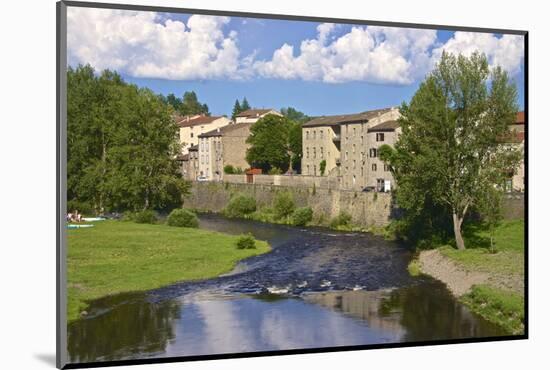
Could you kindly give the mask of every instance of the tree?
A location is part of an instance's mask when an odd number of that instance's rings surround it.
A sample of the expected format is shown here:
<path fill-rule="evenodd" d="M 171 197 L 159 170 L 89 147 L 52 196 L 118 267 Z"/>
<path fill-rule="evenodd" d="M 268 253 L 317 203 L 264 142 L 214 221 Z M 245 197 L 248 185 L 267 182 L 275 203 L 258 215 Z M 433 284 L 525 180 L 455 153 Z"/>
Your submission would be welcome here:
<path fill-rule="evenodd" d="M 201 104 L 198 100 L 196 93 L 193 91 L 184 93 L 181 107 L 179 111 L 182 115 L 192 115 L 201 114 L 210 115 L 209 109 L 207 104 Z"/>
<path fill-rule="evenodd" d="M 286 107 L 288 108 L 281 108 L 281 112 L 285 117 L 289 118 L 289 119 L 301 124 L 306 122 L 310 120 L 311 118 L 302 112 L 295 109 L 296 108 L 290 107 Z"/>
<path fill-rule="evenodd" d="M 301 171 L 302 147 L 302 127 L 300 123 L 294 121 L 290 121 L 289 136 L 289 150 L 291 157 L 291 168 L 300 174 Z"/>
<path fill-rule="evenodd" d="M 236 116 L 242 111 L 241 106 L 238 99 L 235 102 L 232 113 L 232 120 L 235 121 Z"/>
<path fill-rule="evenodd" d="M 289 135 L 293 122 L 286 118 L 270 114 L 260 119 L 250 127 L 251 134 L 247 140 L 250 146 L 247 150 L 246 158 L 248 163 L 253 167 L 262 168 L 264 172 L 268 172 L 273 168 L 278 168 L 285 172 L 289 169 L 292 154 L 292 150 L 290 146 Z"/>
<path fill-rule="evenodd" d="M 469 211 L 478 210 L 489 192 L 495 191 L 512 168 L 516 168 L 521 158 L 521 152 L 513 146 L 504 144 L 509 133 L 509 125 L 513 124 L 517 110 L 515 85 L 509 81 L 507 74 L 499 66 L 490 71 L 486 56 L 475 53 L 470 58 L 443 53 L 440 62 L 421 84 L 409 104 L 404 103 L 400 109 L 402 116 L 399 120 L 402 132 L 393 150 L 389 145 L 380 149 L 381 158 L 389 163 L 397 182 L 397 202 L 411 220 L 418 216 L 435 215 L 431 211 L 435 209 L 446 212 L 452 219 L 454 238 L 458 249 L 465 249 L 462 233 L 463 222 Z"/>
<path fill-rule="evenodd" d="M 189 185 L 181 179 L 174 158 L 179 151 L 179 145 L 176 139 L 177 127 L 171 116 L 173 109 L 159 97 L 149 90 L 125 83 L 117 73 L 105 70 L 98 77 L 90 66 L 80 66 L 75 69 L 69 68 L 67 77 L 68 121 L 68 149 L 67 178 L 68 186 L 67 199 L 74 204 L 85 204 L 99 213 L 109 210 L 124 210 L 161 209 L 181 205 L 181 196 L 188 193 Z"/>
<path fill-rule="evenodd" d="M 243 112 L 247 110 L 251 109 L 251 107 L 248 102 L 245 96 L 242 101 L 241 108 L 241 112 Z"/>

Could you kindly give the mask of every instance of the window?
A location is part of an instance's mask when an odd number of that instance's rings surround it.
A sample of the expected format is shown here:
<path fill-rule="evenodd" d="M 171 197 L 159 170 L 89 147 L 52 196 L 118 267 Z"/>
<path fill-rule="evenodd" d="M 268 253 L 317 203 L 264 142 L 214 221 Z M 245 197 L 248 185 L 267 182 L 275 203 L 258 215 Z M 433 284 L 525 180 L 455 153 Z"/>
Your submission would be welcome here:
<path fill-rule="evenodd" d="M 364 145 L 364 136 L 361 136 L 360 140 L 361 138 L 361 145 Z"/>
<path fill-rule="evenodd" d="M 356 167 L 356 161 L 354 158 L 353 163 L 353 169 L 357 168 Z"/>
<path fill-rule="evenodd" d="M 315 160 L 316 156 L 316 147 L 313 147 L 313 157 Z"/>
<path fill-rule="evenodd" d="M 361 167 L 361 177 L 365 176 L 364 175 L 364 167 Z"/>
<path fill-rule="evenodd" d="M 306 140 L 309 139 L 309 130 L 306 130 Z"/>
<path fill-rule="evenodd" d="M 310 175 L 310 166 L 309 165 L 305 166 L 307 167 L 307 171 L 306 174 L 309 175 Z"/>
<path fill-rule="evenodd" d="M 194 134 L 192 132 L 191 131 L 190 136 L 192 139 Z"/>
<path fill-rule="evenodd" d="M 384 140 L 384 133 L 376 133 L 376 141 L 379 142 L 383 142 Z"/>
<path fill-rule="evenodd" d="M 356 128 L 354 126 L 353 128 L 353 136 L 355 137 L 356 132 Z"/>
<path fill-rule="evenodd" d="M 323 158 L 324 156 L 323 149 L 325 148 L 321 147 L 320 148 L 320 158 Z"/>
<path fill-rule="evenodd" d="M 383 179 L 377 179 L 377 191 L 384 191 L 385 185 L 385 180 Z"/>
<path fill-rule="evenodd" d="M 373 158 L 377 157 L 377 149 L 375 148 L 371 148 L 369 151 L 369 157 Z"/>
<path fill-rule="evenodd" d="M 372 171 L 377 171 L 377 164 L 373 163 L 371 169 L 372 167 Z"/>
<path fill-rule="evenodd" d="M 313 165 L 313 175 L 316 176 L 317 175 L 316 170 L 316 165 Z"/>
<path fill-rule="evenodd" d="M 313 130 L 313 138 L 315 141 L 316 137 L 316 130 Z"/>
<path fill-rule="evenodd" d="M 320 139 L 323 139 L 323 130 L 320 130 Z"/>
<path fill-rule="evenodd" d="M 352 152 L 355 153 L 355 150 L 356 146 L 354 143 L 352 147 Z"/>
<path fill-rule="evenodd" d="M 306 150 L 306 158 L 309 158 L 309 147 L 307 147 Z"/>
<path fill-rule="evenodd" d="M 349 159 L 348 158 L 348 151 L 346 151 L 345 154 L 345 160 Z"/>
<path fill-rule="evenodd" d="M 386 164 L 384 164 L 384 171 L 389 172 L 390 170 L 390 166 Z"/>

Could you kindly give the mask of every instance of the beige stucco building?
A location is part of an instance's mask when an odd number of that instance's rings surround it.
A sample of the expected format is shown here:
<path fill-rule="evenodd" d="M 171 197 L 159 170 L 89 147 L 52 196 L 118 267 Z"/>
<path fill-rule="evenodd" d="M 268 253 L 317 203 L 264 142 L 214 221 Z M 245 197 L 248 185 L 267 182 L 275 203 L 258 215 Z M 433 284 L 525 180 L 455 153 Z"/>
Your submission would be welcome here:
<path fill-rule="evenodd" d="M 188 149 L 188 154 L 179 154 L 178 159 L 181 165 L 181 171 L 184 179 L 189 180 L 196 180 L 199 173 L 199 169 L 198 167 L 199 163 L 198 156 L 198 145 L 194 145 Z"/>
<path fill-rule="evenodd" d="M 361 190 L 368 186 L 374 187 L 380 191 L 389 191 L 393 185 L 393 177 L 390 171 L 378 157 L 378 148 L 384 144 L 393 144 L 400 132 L 397 122 L 400 114 L 396 108 L 386 108 L 354 114 L 318 117 L 302 125 L 303 154 L 302 159 L 302 174 L 308 176 L 339 176 L 341 180 L 340 185 L 342 189 Z M 326 164 L 324 172 L 321 171 L 321 165 L 324 160 Z"/>
<path fill-rule="evenodd" d="M 210 181 L 221 181 L 223 178 L 225 166 L 230 165 L 236 168 L 245 169 L 249 167 L 246 161 L 246 151 L 249 146 L 246 141 L 250 134 L 250 128 L 253 123 L 249 122 L 243 123 L 236 123 L 213 130 L 203 134 L 199 135 L 198 158 L 199 176 L 204 176 Z"/>
<path fill-rule="evenodd" d="M 256 123 L 259 119 L 271 114 L 279 116 L 283 116 L 281 113 L 273 109 L 249 109 L 238 114 L 235 118 L 235 123 Z"/>
<path fill-rule="evenodd" d="M 523 150 L 524 150 L 525 131 L 525 116 L 523 111 L 516 114 L 516 122 L 508 127 L 511 129 L 513 136 L 513 143 Z M 511 177 L 506 185 L 506 191 L 525 192 L 525 187 L 524 177 L 525 175 L 524 160 L 522 160 L 520 164 Z"/>
<path fill-rule="evenodd" d="M 195 115 L 193 116 L 186 116 L 177 118 L 177 122 L 179 126 L 179 140 L 182 147 L 182 154 L 187 154 L 191 146 L 198 144 L 198 137 L 199 135 L 218 128 L 226 126 L 234 122 L 224 116 L 215 116 Z"/>

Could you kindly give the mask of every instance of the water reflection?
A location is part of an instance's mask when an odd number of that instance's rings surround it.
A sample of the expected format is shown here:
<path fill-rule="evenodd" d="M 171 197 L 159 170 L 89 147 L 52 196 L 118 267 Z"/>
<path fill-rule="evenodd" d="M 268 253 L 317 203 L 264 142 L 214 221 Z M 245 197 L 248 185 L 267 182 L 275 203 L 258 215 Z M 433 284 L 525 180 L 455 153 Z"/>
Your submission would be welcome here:
<path fill-rule="evenodd" d="M 119 295 L 92 302 L 87 317 L 68 326 L 68 352 L 71 363 L 153 357 L 178 356 L 341 346 L 506 335 L 502 330 L 470 312 L 452 297 L 443 284 L 429 278 L 411 278 L 406 270 L 411 253 L 398 245 L 367 234 L 339 233 L 321 229 L 303 229 L 226 219 L 213 215 L 201 216 L 201 227 L 236 234 L 250 231 L 259 239 L 268 240 L 273 247 L 273 252 L 246 260 L 231 274 L 210 280 L 177 284 L 145 293 Z M 288 292 L 288 295 L 265 294 L 268 291 Z"/>

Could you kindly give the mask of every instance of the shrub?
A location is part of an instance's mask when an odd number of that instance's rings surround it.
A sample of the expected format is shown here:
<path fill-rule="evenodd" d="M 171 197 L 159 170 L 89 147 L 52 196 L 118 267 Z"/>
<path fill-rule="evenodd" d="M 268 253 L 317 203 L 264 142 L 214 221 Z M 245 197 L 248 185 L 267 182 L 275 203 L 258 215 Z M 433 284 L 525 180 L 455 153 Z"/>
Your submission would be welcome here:
<path fill-rule="evenodd" d="M 311 208 L 309 207 L 302 207 L 294 210 L 292 214 L 292 224 L 296 226 L 303 226 L 305 225 L 312 220 L 313 216 L 313 212 Z"/>
<path fill-rule="evenodd" d="M 154 224 L 157 220 L 155 213 L 153 210 L 145 210 L 143 211 L 135 212 L 132 217 L 133 221 L 137 223 L 146 224 Z"/>
<path fill-rule="evenodd" d="M 76 200 L 69 200 L 67 203 L 67 213 L 71 212 L 71 213 L 75 211 L 76 210 L 81 214 L 85 214 L 89 215 L 94 214 L 93 206 L 89 203 Z"/>
<path fill-rule="evenodd" d="M 239 237 L 236 243 L 237 249 L 255 249 L 256 247 L 256 242 L 252 234 L 248 233 L 244 234 Z"/>
<path fill-rule="evenodd" d="M 183 227 L 198 228 L 198 219 L 195 213 L 187 209 L 182 208 L 180 209 L 175 209 L 168 215 L 167 220 L 167 224 L 170 226 Z"/>
<path fill-rule="evenodd" d="M 244 194 L 238 193 L 233 196 L 230 200 L 223 213 L 228 217 L 234 218 L 237 217 L 243 217 L 250 214 L 256 210 L 256 202 L 254 198 Z"/>
<path fill-rule="evenodd" d="M 232 165 L 228 164 L 229 165 L 224 166 L 224 173 L 227 174 L 236 174 L 235 169 Z"/>
<path fill-rule="evenodd" d="M 320 163 L 319 168 L 321 177 L 322 176 L 324 176 L 326 167 L 326 160 L 323 159 Z"/>
<path fill-rule="evenodd" d="M 293 197 L 290 192 L 279 192 L 276 196 L 273 204 L 274 212 L 276 219 L 281 219 L 290 216 L 295 209 L 295 205 Z"/>
<path fill-rule="evenodd" d="M 278 175 L 282 174 L 282 170 L 276 167 L 274 167 L 272 168 L 268 171 L 269 176 L 270 175 Z"/>
<path fill-rule="evenodd" d="M 344 212 L 340 212 L 340 214 L 331 221 L 330 226 L 333 228 L 349 226 L 349 225 L 351 221 L 351 215 L 348 214 Z"/>

